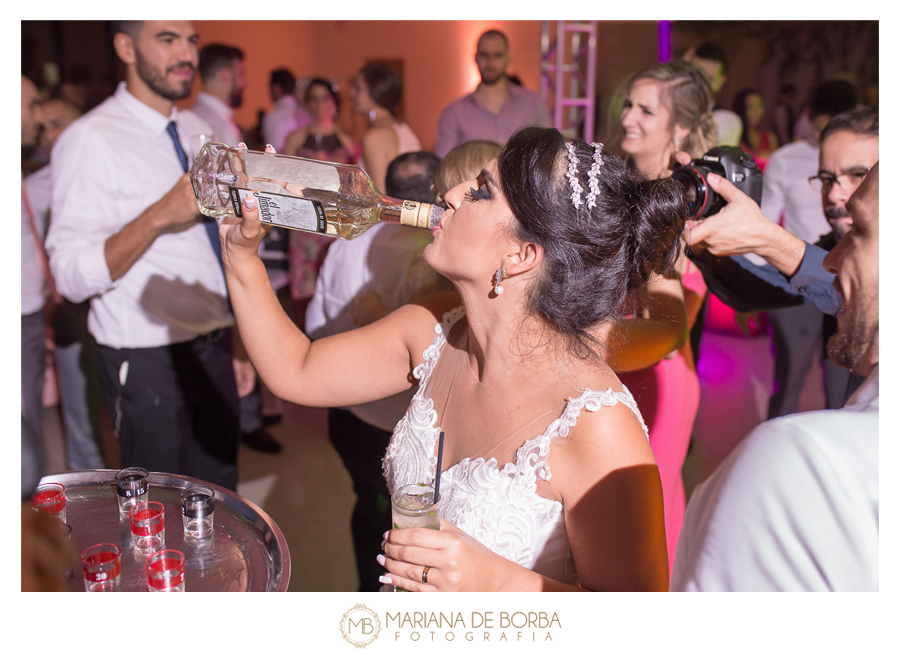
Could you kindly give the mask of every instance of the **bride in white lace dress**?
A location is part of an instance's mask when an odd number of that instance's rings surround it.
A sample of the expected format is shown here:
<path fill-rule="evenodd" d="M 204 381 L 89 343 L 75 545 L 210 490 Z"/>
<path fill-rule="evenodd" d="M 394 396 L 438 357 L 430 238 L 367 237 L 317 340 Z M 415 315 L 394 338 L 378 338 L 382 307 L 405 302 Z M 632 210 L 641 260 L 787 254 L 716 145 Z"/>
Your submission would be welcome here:
<path fill-rule="evenodd" d="M 383 465 L 389 488 L 435 480 L 438 433 L 445 432 L 441 480 L 441 530 L 405 529 L 385 532 L 382 581 L 412 591 L 666 590 L 668 579 L 662 495 L 658 473 L 637 406 L 608 364 L 625 342 L 619 321 L 633 311 L 650 278 L 673 270 L 685 213 L 680 192 L 669 179 L 645 183 L 618 158 L 598 146 L 567 140 L 554 129 L 529 128 L 519 131 L 476 179 L 452 189 L 444 196 L 449 207 L 424 254 L 429 265 L 455 283 L 456 292 L 425 298 L 365 327 L 310 343 L 282 312 L 255 251 L 262 234 L 256 209 L 245 204 L 243 221 L 221 227 L 225 271 L 238 326 L 250 358 L 267 385 L 278 397 L 308 406 L 343 406 L 376 400 L 420 384 L 409 410 L 396 428 Z"/>

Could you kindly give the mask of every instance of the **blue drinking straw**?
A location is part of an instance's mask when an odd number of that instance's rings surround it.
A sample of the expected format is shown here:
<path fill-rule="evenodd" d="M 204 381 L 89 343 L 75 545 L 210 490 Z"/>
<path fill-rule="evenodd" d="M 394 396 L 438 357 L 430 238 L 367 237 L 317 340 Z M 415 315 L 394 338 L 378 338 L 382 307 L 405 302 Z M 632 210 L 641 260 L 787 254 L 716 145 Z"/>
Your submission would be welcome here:
<path fill-rule="evenodd" d="M 439 495 L 440 481 L 442 462 L 442 454 L 444 442 L 444 432 L 441 430 L 439 437 L 439 442 L 435 482 L 434 493 L 434 503 L 437 504 Z"/>

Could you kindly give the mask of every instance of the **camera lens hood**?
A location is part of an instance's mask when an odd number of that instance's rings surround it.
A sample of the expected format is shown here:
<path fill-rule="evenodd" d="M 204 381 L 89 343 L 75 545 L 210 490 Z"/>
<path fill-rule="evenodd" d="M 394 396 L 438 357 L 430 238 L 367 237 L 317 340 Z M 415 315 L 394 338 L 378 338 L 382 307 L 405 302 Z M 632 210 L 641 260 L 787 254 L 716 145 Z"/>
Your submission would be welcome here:
<path fill-rule="evenodd" d="M 677 168 L 670 177 L 682 184 L 688 209 L 689 219 L 704 217 L 718 196 L 709 186 L 706 176 L 710 171 L 703 167 L 697 167 L 692 164 Z"/>

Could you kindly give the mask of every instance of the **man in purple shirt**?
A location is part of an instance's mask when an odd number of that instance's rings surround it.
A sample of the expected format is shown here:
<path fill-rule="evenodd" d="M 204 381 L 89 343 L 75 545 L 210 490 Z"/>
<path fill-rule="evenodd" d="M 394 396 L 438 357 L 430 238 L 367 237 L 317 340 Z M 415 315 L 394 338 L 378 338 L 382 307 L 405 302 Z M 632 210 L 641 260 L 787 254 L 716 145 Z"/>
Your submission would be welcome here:
<path fill-rule="evenodd" d="M 508 39 L 501 31 L 491 29 L 482 34 L 478 40 L 475 58 L 481 77 L 481 81 L 475 91 L 455 101 L 446 107 L 440 116 L 435 153 L 442 158 L 453 148 L 468 141 L 479 139 L 490 140 L 504 144 L 518 128 L 529 125 L 536 125 L 548 127 L 552 125 L 547 107 L 539 95 L 512 82 L 507 78 L 506 71 L 510 61 Z"/>

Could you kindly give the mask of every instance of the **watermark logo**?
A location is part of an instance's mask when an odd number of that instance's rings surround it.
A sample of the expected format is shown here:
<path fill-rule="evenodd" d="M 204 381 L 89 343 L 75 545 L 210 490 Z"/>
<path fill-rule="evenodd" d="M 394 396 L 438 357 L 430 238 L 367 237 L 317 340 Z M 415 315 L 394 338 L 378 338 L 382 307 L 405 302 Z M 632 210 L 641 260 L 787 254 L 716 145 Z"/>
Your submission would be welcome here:
<path fill-rule="evenodd" d="M 340 629 L 344 639 L 358 648 L 363 648 L 375 640 L 382 628 L 380 619 L 376 613 L 363 604 L 357 604 L 343 615 L 340 624 Z"/>

